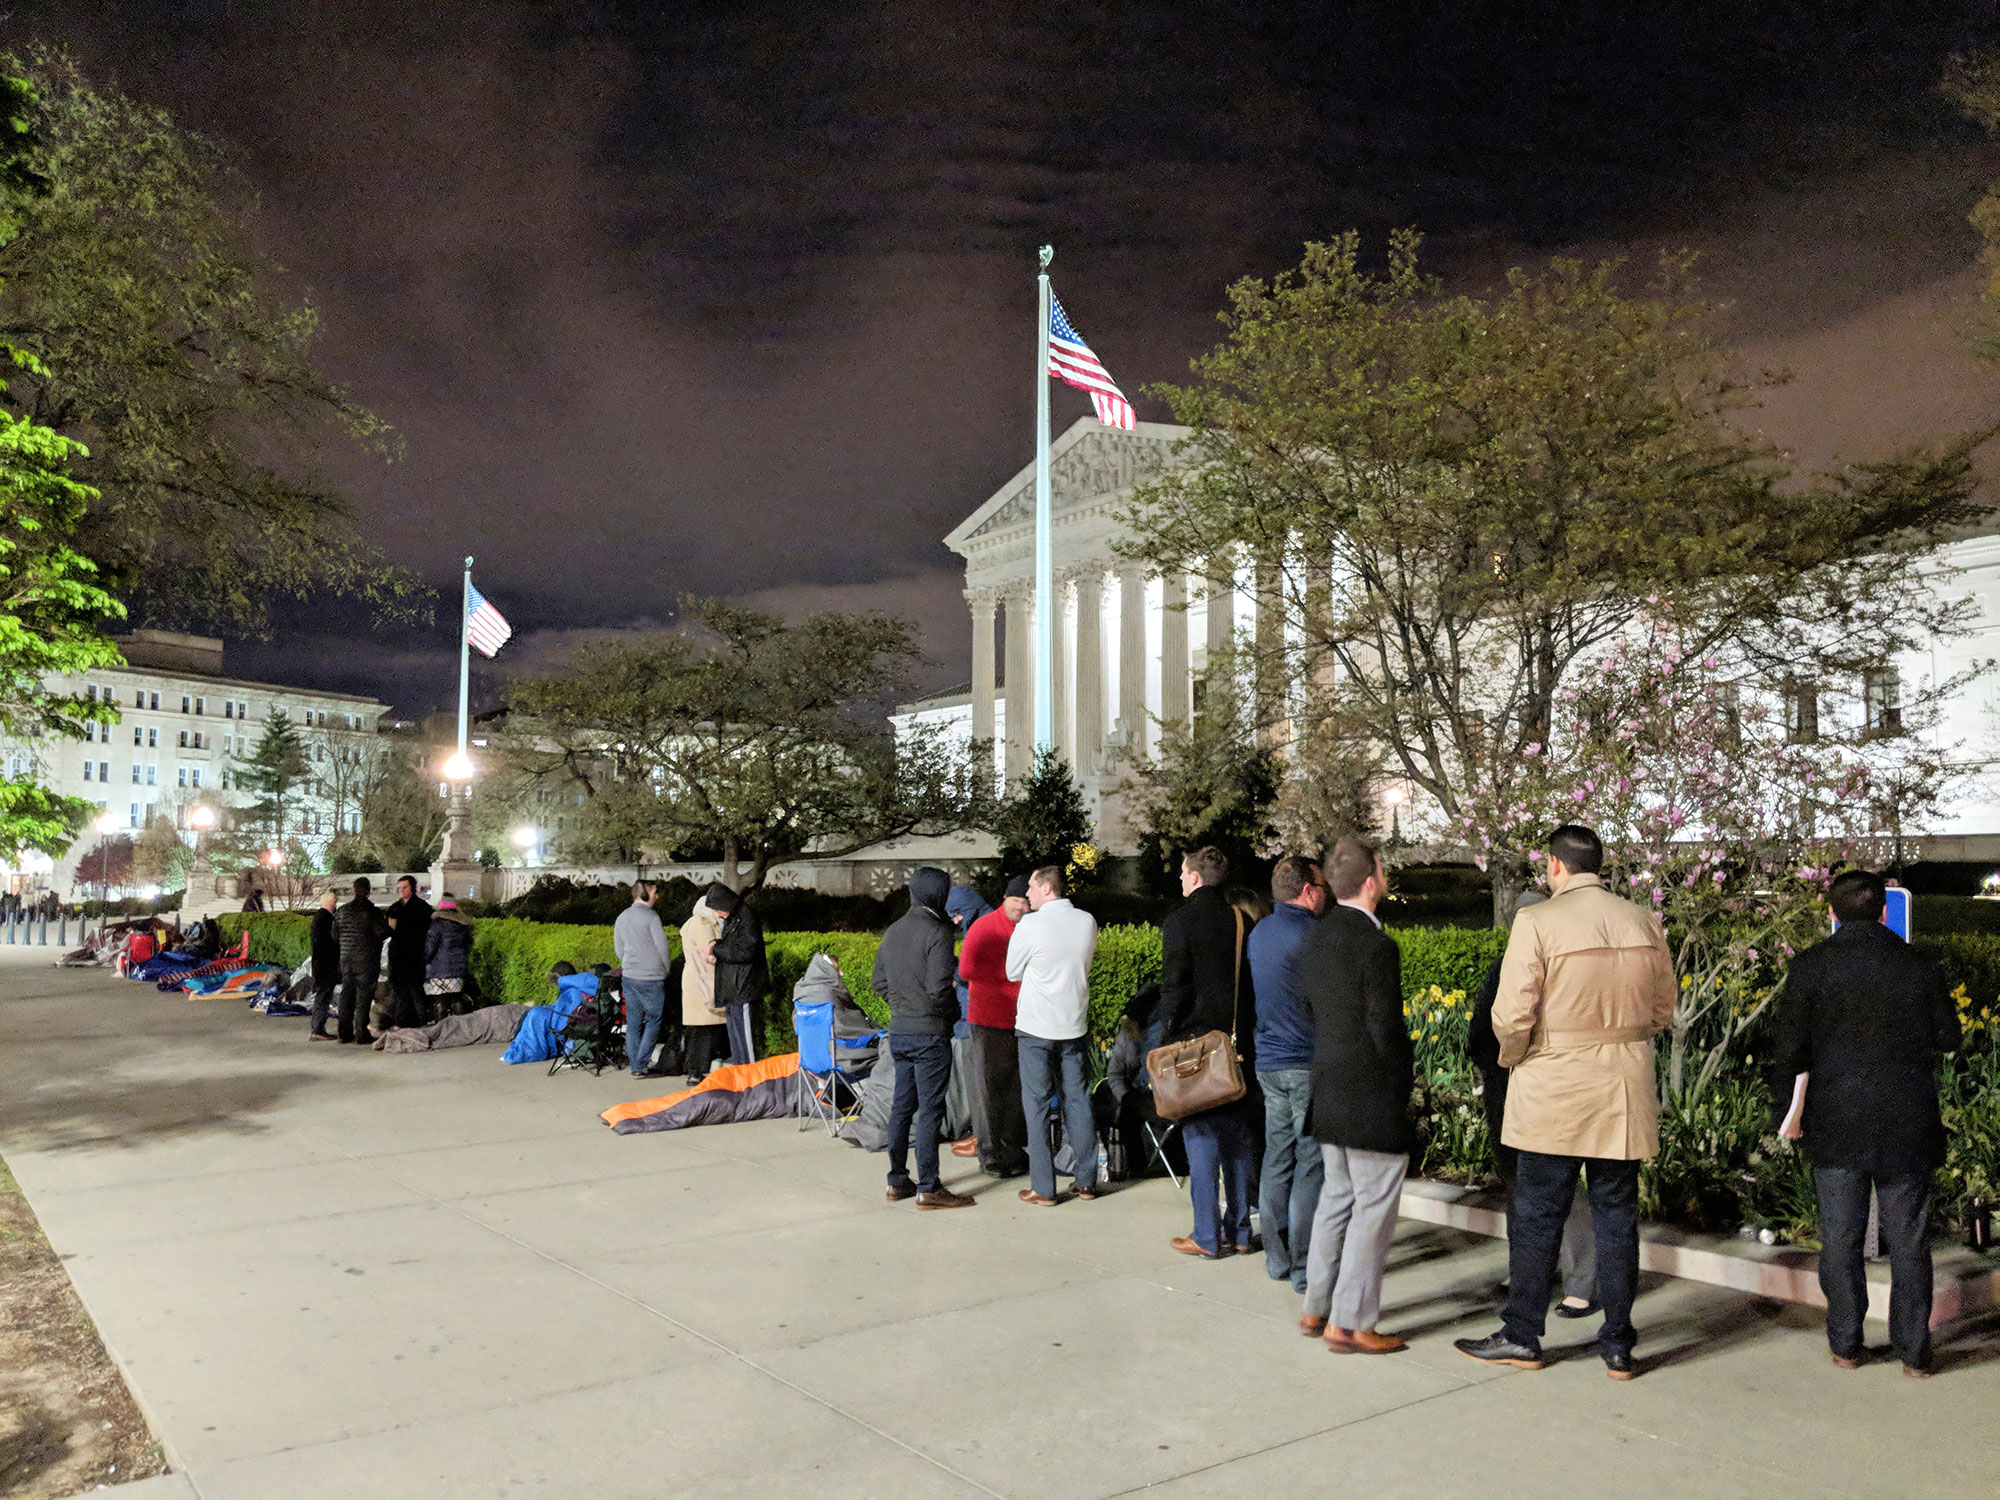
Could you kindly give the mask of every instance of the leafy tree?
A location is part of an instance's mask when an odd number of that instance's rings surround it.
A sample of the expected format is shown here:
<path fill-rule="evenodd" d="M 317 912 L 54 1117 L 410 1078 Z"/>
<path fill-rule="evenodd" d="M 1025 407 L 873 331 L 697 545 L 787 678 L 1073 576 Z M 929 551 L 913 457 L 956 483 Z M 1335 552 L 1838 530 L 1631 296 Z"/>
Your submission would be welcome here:
<path fill-rule="evenodd" d="M 332 586 L 394 609 L 409 605 L 416 585 L 360 543 L 345 499 L 323 472 L 322 454 L 334 445 L 386 455 L 384 426 L 312 364 L 315 311 L 270 289 L 275 272 L 255 247 L 250 196 L 221 146 L 181 129 L 163 110 L 93 85 L 66 54 L 44 51 L 23 63 L 35 88 L 19 114 L 33 131 L 25 165 L 49 190 L 21 200 L 18 232 L 0 251 L 0 335 L 40 360 L 18 388 L 29 419 L 89 445 L 75 473 L 97 491 L 78 541 L 146 621 L 260 627 L 270 600 Z"/>
<path fill-rule="evenodd" d="M 362 826 L 359 834 L 351 839 L 352 857 L 360 861 L 353 868 L 397 872 L 428 869 L 440 855 L 449 816 L 449 804 L 425 778 L 419 759 L 407 753 L 388 752 L 378 757 L 369 765 L 369 774 L 358 795 Z"/>
<path fill-rule="evenodd" d="M 1130 800 L 1131 816 L 1142 831 L 1141 848 L 1166 873 L 1177 871 L 1182 854 L 1210 843 L 1229 856 L 1233 870 L 1244 871 L 1264 857 L 1275 836 L 1271 818 L 1284 771 L 1277 753 L 1259 737 L 1230 663 L 1220 660 L 1210 668 L 1202 709 L 1185 721 L 1161 724 L 1158 753 L 1131 760 L 1120 789 Z"/>
<path fill-rule="evenodd" d="M 87 723 L 114 723 L 118 715 L 108 704 L 49 688 L 48 682 L 121 661 L 105 630 L 107 620 L 124 616 L 123 605 L 101 586 L 96 565 L 72 545 L 72 537 L 95 492 L 70 472 L 84 448 L 27 415 L 0 406 L 0 735 L 29 745 L 51 736 L 81 739 Z M 0 856 L 12 859 L 28 848 L 59 858 L 97 809 L 89 800 L 58 795 L 32 775 L 0 781 Z M 27 161 L 35 147 L 26 122 L 37 102 L 31 85 L 9 72 L 0 76 L 0 263 L 19 234 L 20 220 L 45 189 Z M 0 352 L 30 381 L 46 378 L 46 369 L 34 355 L 0 338 Z M 0 382 L 0 398 L 17 405 L 18 397 L 6 382 Z"/>
<path fill-rule="evenodd" d="M 299 828 L 298 804 L 314 791 L 314 781 L 299 730 L 282 709 L 273 709 L 251 754 L 235 758 L 234 769 L 238 785 L 256 799 L 239 813 L 239 822 L 260 836 L 268 848 L 289 849 L 288 835 L 295 836 Z"/>
<path fill-rule="evenodd" d="M 722 858 L 727 882 L 758 888 L 774 865 L 809 857 L 837 858 L 885 839 L 984 826 L 992 801 L 977 772 L 978 756 L 951 745 L 941 733 L 918 731 L 897 739 L 884 721 L 884 704 L 904 687 L 918 654 L 911 623 L 875 613 L 819 613 L 796 625 L 721 600 L 684 600 L 687 627 L 675 634 L 583 648 L 561 673 L 517 683 L 510 691 L 505 757 L 515 776 L 558 793 L 584 791 L 584 829 L 565 842 L 571 858 L 640 863 L 681 855 Z"/>
<path fill-rule="evenodd" d="M 1054 863 L 1072 869 L 1078 847 L 1090 844 L 1094 827 L 1067 761 L 1051 748 L 1038 750 L 1030 774 L 1020 782 L 1014 794 L 1002 803 L 992 822 L 1004 871 L 1011 875 Z"/>
<path fill-rule="evenodd" d="M 1232 287 L 1223 343 L 1195 362 L 1196 384 L 1157 391 L 1192 430 L 1178 464 L 1138 490 L 1127 512 L 1128 551 L 1164 569 L 1196 573 L 1237 546 L 1268 562 L 1287 630 L 1262 632 L 1303 694 L 1294 733 L 1348 763 L 1353 785 L 1378 755 L 1387 774 L 1423 794 L 1430 835 L 1441 834 L 1472 802 L 1505 803 L 1534 747 L 1548 745 L 1557 693 L 1655 603 L 1673 611 L 1697 656 L 1722 649 L 1745 674 L 1837 685 L 1963 624 L 1966 607 L 1929 588 L 1920 568 L 1954 526 L 1971 517 L 1971 452 L 1984 435 L 1827 474 L 1803 474 L 1732 420 L 1773 377 L 1741 378 L 1703 331 L 1708 309 L 1688 292 L 1688 258 L 1663 256 L 1656 286 L 1637 298 L 1618 289 L 1615 265 L 1555 259 L 1542 271 L 1515 270 L 1493 296 L 1447 296 L 1417 269 L 1418 237 L 1398 233 L 1380 273 L 1362 268 L 1357 236 L 1309 246 L 1297 271 Z M 1963 680 L 1928 685 L 1933 696 L 1960 689 Z"/>

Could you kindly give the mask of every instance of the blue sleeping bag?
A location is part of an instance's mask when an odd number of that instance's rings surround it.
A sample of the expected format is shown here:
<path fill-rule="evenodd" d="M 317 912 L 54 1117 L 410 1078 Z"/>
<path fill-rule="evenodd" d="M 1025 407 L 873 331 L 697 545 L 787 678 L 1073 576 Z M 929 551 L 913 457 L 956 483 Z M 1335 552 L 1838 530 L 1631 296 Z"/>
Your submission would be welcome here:
<path fill-rule="evenodd" d="M 560 1053 L 561 1045 L 555 1032 L 586 998 L 594 997 L 598 988 L 598 976 L 586 973 L 561 976 L 557 981 L 558 997 L 552 1005 L 531 1007 L 523 1013 L 520 1025 L 502 1060 L 509 1064 L 551 1061 Z"/>

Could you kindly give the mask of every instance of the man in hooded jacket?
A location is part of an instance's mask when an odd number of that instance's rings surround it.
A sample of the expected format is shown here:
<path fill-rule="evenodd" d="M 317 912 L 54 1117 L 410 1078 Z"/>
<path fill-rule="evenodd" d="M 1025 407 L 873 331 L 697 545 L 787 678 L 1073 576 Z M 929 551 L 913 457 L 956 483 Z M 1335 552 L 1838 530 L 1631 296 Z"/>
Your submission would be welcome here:
<path fill-rule="evenodd" d="M 769 971 L 761 923 L 749 905 L 739 894 L 719 882 L 711 884 L 705 897 L 706 904 L 723 915 L 722 930 L 713 947 L 715 1005 L 725 1010 L 731 1065 L 755 1062 L 756 1011 L 769 987 Z"/>
<path fill-rule="evenodd" d="M 889 1041 L 896 1072 L 888 1141 L 887 1199 L 892 1202 L 915 1196 L 919 1210 L 971 1207 L 975 1200 L 942 1187 L 939 1175 L 939 1140 L 952 1061 L 951 1038 L 959 1017 L 956 983 L 955 929 L 944 913 L 951 882 L 947 871 L 922 866 L 909 881 L 910 908 L 883 936 L 872 973 L 873 987 L 890 1007 Z M 917 1171 L 915 1182 L 906 1169 L 914 1124 Z"/>

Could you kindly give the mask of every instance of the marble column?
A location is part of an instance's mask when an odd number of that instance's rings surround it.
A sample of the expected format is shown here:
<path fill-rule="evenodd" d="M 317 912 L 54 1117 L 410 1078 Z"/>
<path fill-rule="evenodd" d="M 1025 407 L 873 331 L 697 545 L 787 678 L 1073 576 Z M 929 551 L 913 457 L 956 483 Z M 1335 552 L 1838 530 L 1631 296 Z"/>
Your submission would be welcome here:
<path fill-rule="evenodd" d="M 1068 579 L 1059 573 L 1054 581 L 1053 606 L 1055 621 L 1052 661 L 1051 699 L 1053 720 L 1049 737 L 1058 754 L 1074 769 L 1074 750 L 1070 729 L 1071 721 L 1067 703 L 1069 630 L 1067 616 Z"/>
<path fill-rule="evenodd" d="M 1005 594 L 1005 716 L 1004 763 L 1005 781 L 1010 787 L 1030 771 L 1032 764 L 1033 729 L 1033 674 L 1030 637 L 1033 590 L 1029 581 L 1022 580 L 1009 585 Z"/>
<path fill-rule="evenodd" d="M 1284 610 L 1280 556 L 1268 553 L 1258 556 L 1255 567 L 1255 686 L 1257 722 L 1270 742 L 1281 743 L 1288 737 L 1287 722 Z"/>
<path fill-rule="evenodd" d="M 1206 647 L 1210 664 L 1234 649 L 1234 615 L 1235 581 L 1229 557 L 1213 559 L 1206 583 L 1207 612 Z"/>
<path fill-rule="evenodd" d="M 1079 776 L 1095 774 L 1100 768 L 1104 733 L 1101 639 L 1100 635 L 1102 572 L 1094 566 L 1076 575 L 1076 605 L 1073 739 L 1075 750 L 1071 763 Z"/>
<path fill-rule="evenodd" d="M 996 597 L 993 591 L 986 589 L 966 590 L 972 617 L 972 716 L 971 735 L 976 740 L 991 740 L 994 735 L 995 711 L 995 623 Z"/>
<path fill-rule="evenodd" d="M 1186 574 L 1174 569 L 1164 576 L 1161 657 L 1161 720 L 1167 723 L 1184 722 L 1189 717 L 1189 661 Z"/>
<path fill-rule="evenodd" d="M 1119 567 L 1120 653 L 1118 726 L 1128 755 L 1142 753 L 1146 739 L 1146 571 L 1142 564 L 1128 563 Z"/>

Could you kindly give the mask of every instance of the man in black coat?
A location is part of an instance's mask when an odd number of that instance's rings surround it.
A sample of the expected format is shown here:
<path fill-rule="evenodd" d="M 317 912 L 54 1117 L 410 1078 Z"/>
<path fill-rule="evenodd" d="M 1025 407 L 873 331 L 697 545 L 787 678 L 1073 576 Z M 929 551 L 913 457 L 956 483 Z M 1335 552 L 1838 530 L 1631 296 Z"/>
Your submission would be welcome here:
<path fill-rule="evenodd" d="M 1255 1010 L 1245 958 L 1248 922 L 1227 899 L 1224 887 L 1229 861 L 1211 845 L 1184 855 L 1181 880 L 1186 902 L 1162 922 L 1161 1020 L 1164 1045 L 1186 1041 L 1210 1032 L 1223 1032 L 1235 1043 L 1246 1080 L 1252 1075 Z M 1193 1234 L 1172 1240 L 1176 1251 L 1209 1259 L 1253 1250 L 1250 1213 L 1255 1204 L 1260 1145 L 1250 1111 L 1259 1107 L 1247 1093 L 1243 1099 L 1181 1120 L 1181 1136 L 1188 1158 L 1193 1217 Z"/>
<path fill-rule="evenodd" d="M 960 1016 L 956 988 L 955 928 L 944 912 L 952 883 L 946 870 L 922 866 L 909 880 L 910 909 L 883 934 L 872 973 L 873 989 L 890 1007 L 889 1044 L 895 1070 L 895 1086 L 888 1127 L 887 1199 L 892 1202 L 915 1196 L 919 1210 L 971 1207 L 975 1200 L 942 1187 L 939 1172 L 939 1143 L 952 1058 L 951 1038 Z M 906 1167 L 914 1128 L 917 1172 L 913 1182 Z"/>
<path fill-rule="evenodd" d="M 725 1010 L 731 1065 L 755 1062 L 758 1011 L 769 988 L 768 962 L 761 923 L 747 901 L 719 881 L 710 885 L 705 899 L 710 907 L 724 914 L 723 927 L 711 951 L 714 964 L 714 1005 Z"/>
<path fill-rule="evenodd" d="M 340 982 L 338 1041 L 371 1046 L 370 1014 L 380 973 L 381 946 L 389 931 L 382 912 L 370 899 L 371 884 L 364 875 L 354 879 L 354 898 L 337 909 L 333 918 L 338 946 Z"/>
<path fill-rule="evenodd" d="M 1380 1354 L 1401 1350 L 1404 1340 L 1375 1332 L 1384 1273 L 1415 1135 L 1410 1109 L 1415 1057 L 1403 1010 L 1399 949 L 1374 914 L 1386 891 L 1386 878 L 1376 847 L 1350 836 L 1333 846 L 1322 868 L 1334 901 L 1303 945 L 1298 960 L 1298 984 L 1315 1026 L 1310 1129 L 1320 1144 L 1326 1173 L 1310 1238 L 1302 1333 L 1323 1336 L 1334 1352 Z"/>
<path fill-rule="evenodd" d="M 1834 1364 L 1851 1370 L 1862 1362 L 1867 1291 L 1862 1253 L 1871 1188 L 1878 1202 L 1880 1231 L 1891 1261 L 1890 1337 L 1908 1375 L 1929 1374 L 1933 1270 L 1927 1235 L 1933 1177 L 1946 1154 L 1935 1071 L 1940 1056 L 1958 1048 L 1962 1033 L 1942 970 L 1882 924 L 1886 882 L 1874 873 L 1856 870 L 1837 876 L 1828 892 L 1839 930 L 1792 961 L 1780 1007 L 1773 1083 L 1779 1108 L 1791 1103 L 1800 1074 L 1805 1076 L 1802 1118 L 1787 1115 L 1783 1133 L 1802 1140 L 1819 1195 L 1822 1247 L 1819 1276 L 1828 1307 L 1827 1331 Z"/>
<path fill-rule="evenodd" d="M 430 1020 L 424 991 L 427 963 L 427 940 L 434 908 L 418 894 L 415 877 L 403 876 L 397 880 L 398 899 L 385 912 L 391 933 L 388 948 L 389 981 L 394 999 L 393 1026 L 420 1027 Z"/>
<path fill-rule="evenodd" d="M 309 1017 L 309 1039 L 333 1042 L 334 1036 L 325 1029 L 340 976 L 340 947 L 335 924 L 336 893 L 330 889 L 323 893 L 320 905 L 313 915 L 310 931 L 310 957 L 314 990 L 314 997 Z"/>

